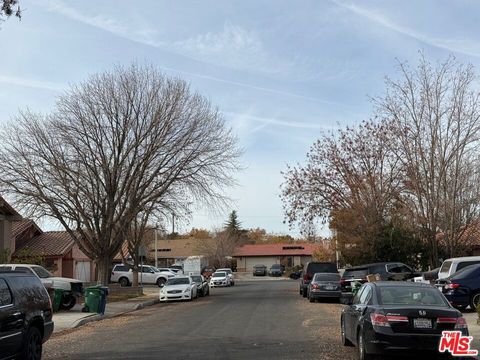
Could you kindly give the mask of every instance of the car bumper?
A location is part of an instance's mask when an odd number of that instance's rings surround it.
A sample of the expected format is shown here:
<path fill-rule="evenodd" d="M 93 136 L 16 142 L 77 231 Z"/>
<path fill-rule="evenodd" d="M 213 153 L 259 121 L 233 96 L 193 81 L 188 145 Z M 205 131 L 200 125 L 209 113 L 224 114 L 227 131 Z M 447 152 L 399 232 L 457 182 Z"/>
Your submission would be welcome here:
<path fill-rule="evenodd" d="M 229 285 L 229 283 L 227 282 L 212 282 L 211 284 L 210 282 L 210 287 L 225 287 Z"/>
<path fill-rule="evenodd" d="M 159 298 L 160 302 L 172 301 L 183 300 L 187 300 L 191 299 L 191 294 L 189 293 L 181 293 L 177 294 L 160 294 Z"/>
<path fill-rule="evenodd" d="M 366 342 L 365 346 L 368 353 L 380 355 L 381 354 L 395 354 L 400 351 L 403 354 L 437 353 L 440 357 L 439 348 L 441 334 L 432 334 L 390 333 L 386 333 L 372 330 L 371 332 L 365 334 L 365 338 Z M 464 335 L 469 334 L 465 330 Z"/>
<path fill-rule="evenodd" d="M 310 291 L 310 296 L 313 298 L 340 298 L 341 294 L 342 294 L 341 291 L 331 291 L 327 290 L 313 291 L 314 290 Z"/>
<path fill-rule="evenodd" d="M 48 322 L 45 322 L 44 325 L 44 333 L 43 337 L 42 342 L 46 342 L 50 337 L 53 332 L 54 328 L 54 322 L 52 321 Z"/>
<path fill-rule="evenodd" d="M 443 294 L 446 298 L 452 305 L 457 306 L 468 306 L 470 302 L 470 295 L 463 294 L 461 295 L 449 293 L 448 292 Z"/>

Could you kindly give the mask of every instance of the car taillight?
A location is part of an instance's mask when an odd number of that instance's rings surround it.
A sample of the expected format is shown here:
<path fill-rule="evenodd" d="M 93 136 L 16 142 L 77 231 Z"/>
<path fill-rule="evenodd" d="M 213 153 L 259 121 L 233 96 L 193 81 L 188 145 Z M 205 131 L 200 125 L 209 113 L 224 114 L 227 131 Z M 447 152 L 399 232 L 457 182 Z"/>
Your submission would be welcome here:
<path fill-rule="evenodd" d="M 371 314 L 370 314 L 372 325 L 376 326 L 389 327 L 390 327 L 390 325 L 387 316 L 383 315 L 384 314 L 373 313 Z"/>
<path fill-rule="evenodd" d="M 343 279 L 341 279 L 340 282 L 341 285 L 344 285 L 348 283 L 347 280 Z"/>
<path fill-rule="evenodd" d="M 466 318 L 460 317 L 456 319 L 456 322 L 455 329 L 467 329 L 468 327 L 467 323 L 465 319 Z"/>
<path fill-rule="evenodd" d="M 305 274 L 303 278 L 305 280 L 303 281 L 308 281 L 312 279 L 312 276 L 311 275 L 307 273 L 308 274 Z"/>
<path fill-rule="evenodd" d="M 460 287 L 460 284 L 456 283 L 449 283 L 451 284 L 446 284 L 445 287 L 445 289 L 456 289 Z"/>
<path fill-rule="evenodd" d="M 311 285 L 311 288 L 314 289 L 319 289 L 319 285 L 315 283 Z"/>
<path fill-rule="evenodd" d="M 437 323 L 447 324 L 450 323 L 456 324 L 457 322 L 457 318 L 444 317 L 440 317 L 438 318 L 437 319 Z"/>

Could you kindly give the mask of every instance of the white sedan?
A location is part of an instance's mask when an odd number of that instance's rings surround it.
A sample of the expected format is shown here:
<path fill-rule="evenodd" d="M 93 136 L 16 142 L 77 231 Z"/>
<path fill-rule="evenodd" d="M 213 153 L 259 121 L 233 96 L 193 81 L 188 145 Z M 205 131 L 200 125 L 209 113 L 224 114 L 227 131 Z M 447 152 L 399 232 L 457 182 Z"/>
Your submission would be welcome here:
<path fill-rule="evenodd" d="M 213 273 L 210 279 L 210 284 L 209 282 L 210 287 L 225 286 L 231 286 L 231 283 L 230 278 L 226 272 L 222 272 L 218 271 L 214 273 Z"/>
<path fill-rule="evenodd" d="M 161 287 L 159 298 L 161 302 L 164 302 L 174 300 L 191 300 L 197 297 L 197 285 L 190 276 L 177 276 L 172 278 L 171 278 Z"/>

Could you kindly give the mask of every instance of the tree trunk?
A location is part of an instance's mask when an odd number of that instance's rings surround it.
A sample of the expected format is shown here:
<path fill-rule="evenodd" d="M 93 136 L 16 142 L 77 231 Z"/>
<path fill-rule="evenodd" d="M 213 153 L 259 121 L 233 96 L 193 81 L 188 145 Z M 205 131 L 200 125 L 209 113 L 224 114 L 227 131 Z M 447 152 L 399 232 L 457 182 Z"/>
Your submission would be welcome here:
<path fill-rule="evenodd" d="M 97 284 L 100 285 L 108 285 L 110 279 L 111 265 L 111 260 L 109 256 L 105 255 L 95 260 L 97 267 L 98 273 Z"/>

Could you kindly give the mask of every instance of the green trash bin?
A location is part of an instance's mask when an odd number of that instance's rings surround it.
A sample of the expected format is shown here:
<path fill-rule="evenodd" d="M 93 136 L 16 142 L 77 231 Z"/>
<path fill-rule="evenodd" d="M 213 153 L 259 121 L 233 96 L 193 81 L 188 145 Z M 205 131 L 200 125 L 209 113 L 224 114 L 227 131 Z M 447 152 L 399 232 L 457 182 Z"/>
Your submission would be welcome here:
<path fill-rule="evenodd" d="M 60 308 L 61 303 L 64 291 L 65 290 L 59 289 L 52 289 L 52 305 L 53 309 L 51 309 L 55 312 L 57 312 Z"/>
<path fill-rule="evenodd" d="M 101 313 L 102 293 L 101 289 L 99 287 L 95 286 L 96 287 L 89 287 L 85 289 L 85 305 L 83 309 L 81 309 L 85 312 L 94 312 Z"/>

